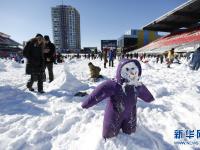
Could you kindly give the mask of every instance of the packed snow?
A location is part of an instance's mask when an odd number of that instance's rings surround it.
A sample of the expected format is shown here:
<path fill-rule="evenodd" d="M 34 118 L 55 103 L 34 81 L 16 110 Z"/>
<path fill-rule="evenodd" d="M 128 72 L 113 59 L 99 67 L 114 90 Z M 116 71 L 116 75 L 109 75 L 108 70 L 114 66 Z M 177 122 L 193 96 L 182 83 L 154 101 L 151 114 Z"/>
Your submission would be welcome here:
<path fill-rule="evenodd" d="M 200 139 L 192 139 L 199 142 L 196 144 L 177 144 L 174 135 L 174 130 L 200 130 L 200 71 L 191 71 L 184 60 L 182 64 L 172 64 L 171 68 L 167 68 L 165 64 L 157 64 L 153 58 L 147 63 L 141 63 L 143 68 L 141 81 L 145 84 L 152 93 L 156 100 L 149 104 L 138 99 L 137 108 L 138 120 L 136 132 L 130 135 L 120 132 L 118 136 L 105 141 L 101 136 L 102 132 L 103 118 L 106 100 L 89 109 L 82 109 L 81 105 L 86 97 L 76 97 L 74 94 L 81 91 L 91 93 L 97 85 L 104 81 L 115 77 L 116 69 L 118 62 L 116 59 L 114 68 L 111 67 L 103 68 L 103 62 L 98 59 L 92 60 L 93 64 L 101 67 L 101 74 L 105 77 L 97 82 L 92 82 L 89 78 L 89 70 L 88 66 L 89 60 L 83 59 L 66 59 L 64 63 L 54 65 L 54 71 L 55 79 L 52 83 L 44 82 L 44 86 L 45 94 L 41 94 L 37 93 L 37 83 L 33 86 L 36 92 L 31 92 L 27 90 L 26 83 L 29 78 L 25 73 L 25 64 L 19 64 L 11 60 L 0 59 L 0 149 L 17 150 L 29 149 L 46 150 L 52 149 L 57 150 L 125 150 L 185 150 L 200 149 Z M 185 139 L 185 141 L 189 141 L 191 139 Z"/>

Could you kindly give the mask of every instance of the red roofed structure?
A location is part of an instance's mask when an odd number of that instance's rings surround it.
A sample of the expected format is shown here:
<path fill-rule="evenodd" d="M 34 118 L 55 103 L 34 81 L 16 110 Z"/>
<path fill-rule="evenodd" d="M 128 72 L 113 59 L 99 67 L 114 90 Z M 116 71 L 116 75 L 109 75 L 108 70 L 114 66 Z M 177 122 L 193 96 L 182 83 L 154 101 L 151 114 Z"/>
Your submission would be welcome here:
<path fill-rule="evenodd" d="M 20 55 L 22 53 L 22 49 L 18 46 L 22 45 L 17 42 L 11 39 L 10 40 L 10 36 L 1 32 L 0 33 L 0 57 L 13 57 L 17 55 Z"/>
<path fill-rule="evenodd" d="M 141 48 L 137 50 L 133 52 L 146 53 L 162 53 L 172 48 L 175 48 L 175 51 L 180 52 L 193 51 L 198 47 L 200 46 L 200 0 L 190 0 L 171 11 L 162 16 L 154 21 L 143 27 L 143 30 L 148 30 L 164 32 L 168 32 L 168 35 L 162 37 Z"/>

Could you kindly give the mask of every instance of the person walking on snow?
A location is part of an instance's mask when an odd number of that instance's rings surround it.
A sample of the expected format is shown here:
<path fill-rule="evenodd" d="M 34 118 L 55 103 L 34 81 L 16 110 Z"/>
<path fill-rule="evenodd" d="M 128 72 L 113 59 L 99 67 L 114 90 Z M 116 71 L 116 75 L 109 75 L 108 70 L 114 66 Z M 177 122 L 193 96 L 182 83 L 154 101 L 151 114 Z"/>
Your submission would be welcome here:
<path fill-rule="evenodd" d="M 31 76 L 31 77 L 27 84 L 27 88 L 31 91 L 35 91 L 34 90 L 32 87 L 33 84 L 35 80 L 36 81 L 38 82 L 38 92 L 40 93 L 44 93 L 43 88 L 43 83 L 44 65 L 44 58 L 43 54 L 44 42 L 43 36 L 41 34 L 37 34 L 35 38 L 31 39 L 26 45 L 23 51 L 23 55 L 27 58 L 26 70 L 26 74 L 30 74 Z"/>

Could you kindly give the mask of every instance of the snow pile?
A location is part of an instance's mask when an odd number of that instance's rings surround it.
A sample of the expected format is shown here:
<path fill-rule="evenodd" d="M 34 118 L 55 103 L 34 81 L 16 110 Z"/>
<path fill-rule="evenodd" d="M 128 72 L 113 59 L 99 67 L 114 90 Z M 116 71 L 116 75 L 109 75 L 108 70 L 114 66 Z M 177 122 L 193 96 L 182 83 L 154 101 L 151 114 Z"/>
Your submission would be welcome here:
<path fill-rule="evenodd" d="M 165 96 L 169 96 L 170 94 L 170 93 L 166 87 L 158 87 L 158 89 L 156 89 L 157 93 L 156 91 L 155 97 L 158 98 Z"/>
<path fill-rule="evenodd" d="M 23 64 L 18 63 L 14 61 L 12 61 L 11 65 L 10 63 L 11 66 L 9 67 L 13 68 L 11 67 L 16 68 L 22 68 L 23 66 Z"/>
<path fill-rule="evenodd" d="M 87 84 L 83 83 L 76 78 L 76 77 L 71 74 L 67 63 L 65 63 L 64 68 L 64 70 L 58 78 L 54 80 L 48 90 L 54 90 L 58 89 L 60 90 L 64 90 L 70 95 L 74 95 L 75 93 L 81 91 L 79 90 L 84 90 L 88 89 L 89 86 Z"/>

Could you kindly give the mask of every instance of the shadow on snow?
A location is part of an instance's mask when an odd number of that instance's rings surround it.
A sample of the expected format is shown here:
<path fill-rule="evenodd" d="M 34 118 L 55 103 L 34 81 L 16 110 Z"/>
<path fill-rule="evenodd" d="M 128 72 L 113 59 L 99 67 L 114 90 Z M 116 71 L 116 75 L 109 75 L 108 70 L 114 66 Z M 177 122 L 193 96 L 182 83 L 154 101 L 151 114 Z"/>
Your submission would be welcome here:
<path fill-rule="evenodd" d="M 10 115 L 19 114 L 27 114 L 35 116 L 38 115 L 47 115 L 50 113 L 35 105 L 39 104 L 43 104 L 47 102 L 48 101 L 39 101 L 37 98 L 37 97 L 30 93 L 25 93 L 25 91 L 11 87 L 12 86 L 1 86 L 0 89 L 0 98 L 1 96 L 0 103 L 0 114 L 6 114 Z"/>

